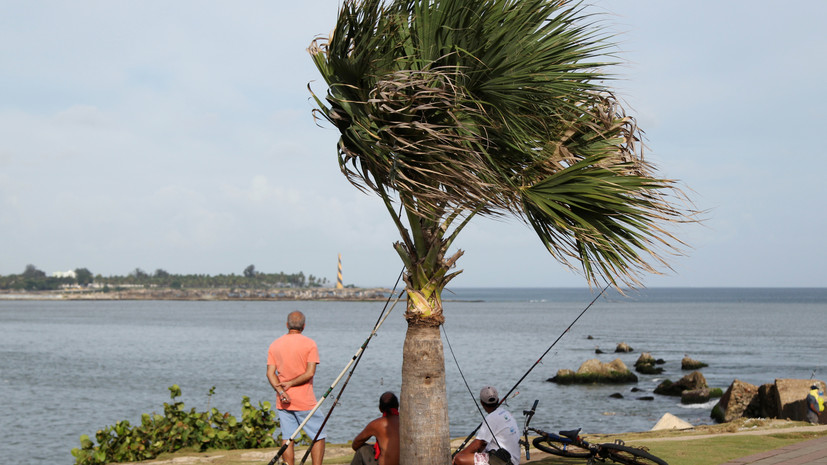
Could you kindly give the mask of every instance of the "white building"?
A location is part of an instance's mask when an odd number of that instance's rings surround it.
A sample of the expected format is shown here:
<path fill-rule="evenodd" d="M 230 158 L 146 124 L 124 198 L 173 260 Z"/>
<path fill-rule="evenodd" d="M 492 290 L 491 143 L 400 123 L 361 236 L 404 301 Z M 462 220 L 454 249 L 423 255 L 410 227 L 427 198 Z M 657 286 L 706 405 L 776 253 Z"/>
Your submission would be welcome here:
<path fill-rule="evenodd" d="M 76 274 L 74 270 L 70 270 L 65 272 L 59 271 L 54 272 L 53 271 L 52 276 L 56 278 L 69 278 L 76 279 Z"/>

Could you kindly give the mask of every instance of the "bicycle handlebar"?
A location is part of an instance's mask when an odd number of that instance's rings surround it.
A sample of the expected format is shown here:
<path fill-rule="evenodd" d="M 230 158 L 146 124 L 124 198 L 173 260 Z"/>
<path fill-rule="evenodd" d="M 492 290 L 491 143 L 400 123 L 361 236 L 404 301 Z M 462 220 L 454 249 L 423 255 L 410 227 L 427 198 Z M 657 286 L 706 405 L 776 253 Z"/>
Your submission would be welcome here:
<path fill-rule="evenodd" d="M 525 417 L 526 417 L 524 425 L 524 436 L 525 450 L 526 460 L 530 460 L 530 445 L 528 438 L 529 424 L 535 413 L 537 405 L 538 405 L 539 399 L 536 399 L 532 405 L 531 409 L 522 411 Z"/>
<path fill-rule="evenodd" d="M 526 411 L 524 411 L 524 414 L 529 414 L 529 412 L 532 416 L 534 414 L 539 401 L 539 399 L 536 399 L 530 410 Z"/>
<path fill-rule="evenodd" d="M 525 428 L 528 428 L 528 425 L 532 418 L 535 413 L 537 405 L 538 405 L 539 399 L 537 399 L 529 410 L 524 410 L 523 413 L 526 418 L 525 423 Z"/>

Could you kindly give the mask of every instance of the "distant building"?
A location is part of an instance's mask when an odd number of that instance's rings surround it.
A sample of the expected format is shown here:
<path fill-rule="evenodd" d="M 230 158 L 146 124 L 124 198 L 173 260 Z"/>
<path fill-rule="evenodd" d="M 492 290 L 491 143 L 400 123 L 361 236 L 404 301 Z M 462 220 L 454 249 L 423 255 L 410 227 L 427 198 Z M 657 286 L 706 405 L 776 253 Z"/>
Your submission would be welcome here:
<path fill-rule="evenodd" d="M 53 271 L 52 276 L 56 278 L 70 278 L 75 279 L 77 278 L 76 274 L 74 270 L 70 270 L 64 272 L 60 271 L 54 272 Z"/>

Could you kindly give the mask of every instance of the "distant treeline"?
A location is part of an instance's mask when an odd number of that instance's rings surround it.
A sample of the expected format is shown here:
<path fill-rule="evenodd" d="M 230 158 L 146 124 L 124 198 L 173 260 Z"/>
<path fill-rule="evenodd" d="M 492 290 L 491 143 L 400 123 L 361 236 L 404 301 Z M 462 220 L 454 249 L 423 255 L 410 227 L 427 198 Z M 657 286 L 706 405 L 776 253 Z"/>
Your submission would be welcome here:
<path fill-rule="evenodd" d="M 259 288 L 322 287 L 328 283 L 327 278 L 319 278 L 312 275 L 307 276 L 302 272 L 289 274 L 281 272 L 277 273 L 264 273 L 256 271 L 254 264 L 246 267 L 241 275 L 232 274 L 212 276 L 204 274 L 189 274 L 185 275 L 169 273 L 161 268 L 150 274 L 138 268 L 126 276 L 109 276 L 95 275 L 86 268 L 78 268 L 70 272 L 59 273 L 55 276 L 49 276 L 30 263 L 22 273 L 5 276 L 0 276 L 0 290 L 56 290 L 73 286 L 107 289 L 138 286 L 145 287 L 166 287 L 175 289 L 188 288 Z"/>

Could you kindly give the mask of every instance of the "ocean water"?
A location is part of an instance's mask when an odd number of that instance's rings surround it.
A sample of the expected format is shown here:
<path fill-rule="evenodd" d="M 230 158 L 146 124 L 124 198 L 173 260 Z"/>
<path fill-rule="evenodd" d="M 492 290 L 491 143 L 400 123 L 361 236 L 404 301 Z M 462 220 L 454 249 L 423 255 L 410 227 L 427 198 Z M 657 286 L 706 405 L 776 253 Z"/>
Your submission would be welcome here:
<path fill-rule="evenodd" d="M 495 385 L 503 395 L 525 376 L 506 404 L 517 415 L 539 398 L 535 426 L 552 430 L 582 427 L 586 433 L 599 433 L 649 430 L 667 411 L 694 424 L 709 424 L 712 404 L 683 406 L 677 398 L 657 396 L 651 401 L 639 400 L 665 379 L 676 381 L 686 374 L 679 367 L 684 354 L 710 365 L 701 370 L 710 386 L 725 389 L 736 379 L 759 385 L 781 378 L 826 378 L 824 331 L 827 311 L 827 289 L 648 289 L 623 296 L 611 291 L 602 296 L 572 325 L 597 294 L 584 289 L 448 289 L 445 293 L 444 337 L 451 436 L 466 437 L 481 421 L 473 400 L 483 384 Z M 322 360 L 314 380 L 319 397 L 339 375 L 368 336 L 385 302 L 360 302 L 0 301 L 0 432 L 0 456 L 6 464 L 72 464 L 71 448 L 79 446 L 79 437 L 125 419 L 137 425 L 142 413 L 161 412 L 163 403 L 170 401 L 168 387 L 178 383 L 187 407 L 203 410 L 209 405 L 239 415 L 242 396 L 249 396 L 254 403 L 274 399 L 265 375 L 267 346 L 285 331 L 285 315 L 296 308 L 307 315 L 305 334 L 317 340 Z M 404 330 L 404 302 L 399 303 L 372 339 L 327 425 L 329 442 L 347 442 L 377 413 L 378 394 L 387 390 L 399 391 Z M 640 375 L 635 385 L 560 386 L 546 381 L 562 368 L 577 369 L 582 362 L 595 357 L 605 362 L 619 357 L 630 369 L 642 351 L 665 360 L 663 375 Z M 633 353 L 612 353 L 620 341 L 633 347 Z M 321 408 L 326 414 L 344 379 Z M 215 394 L 209 400 L 206 393 L 215 385 Z M 621 392 L 622 400 L 608 397 Z"/>

